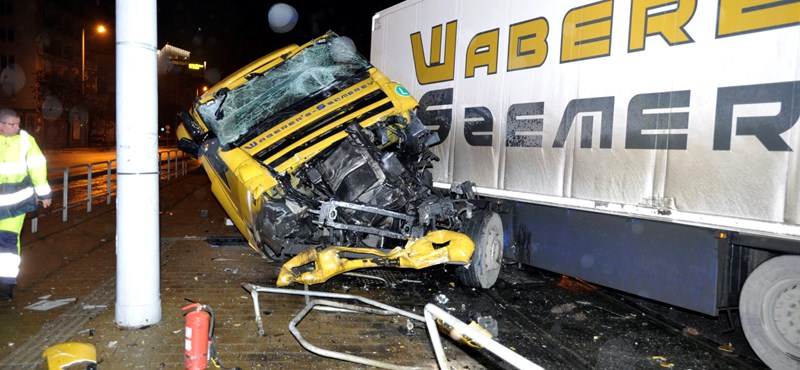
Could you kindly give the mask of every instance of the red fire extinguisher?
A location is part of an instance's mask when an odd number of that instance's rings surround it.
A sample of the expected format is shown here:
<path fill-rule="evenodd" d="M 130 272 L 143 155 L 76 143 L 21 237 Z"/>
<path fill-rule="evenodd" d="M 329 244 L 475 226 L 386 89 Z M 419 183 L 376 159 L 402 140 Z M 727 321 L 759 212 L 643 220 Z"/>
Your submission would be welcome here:
<path fill-rule="evenodd" d="M 187 370 L 203 370 L 207 368 L 210 360 L 209 354 L 211 350 L 213 331 L 213 324 L 214 320 L 213 311 L 210 307 L 199 303 L 194 303 L 183 307 L 183 310 L 193 310 L 186 314 L 185 339 L 185 364 Z"/>
<path fill-rule="evenodd" d="M 211 363 L 217 368 L 225 370 L 242 370 L 238 367 L 234 367 L 230 368 L 224 367 L 218 358 L 215 345 L 213 341 L 214 319 L 214 313 L 210 306 L 199 303 L 193 303 L 182 308 L 183 311 L 192 310 L 186 314 L 185 339 L 185 364 L 187 370 L 205 370 Z"/>

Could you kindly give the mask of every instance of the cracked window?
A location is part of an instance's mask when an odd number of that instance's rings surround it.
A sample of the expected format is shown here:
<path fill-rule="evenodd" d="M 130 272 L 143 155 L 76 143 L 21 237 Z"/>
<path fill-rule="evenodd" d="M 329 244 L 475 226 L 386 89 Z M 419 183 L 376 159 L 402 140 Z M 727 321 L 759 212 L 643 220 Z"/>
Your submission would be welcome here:
<path fill-rule="evenodd" d="M 226 93 L 222 93 L 197 109 L 204 122 L 214 131 L 222 144 L 227 145 L 235 141 L 253 129 L 258 129 L 262 132 L 270 127 L 258 127 L 262 122 L 299 102 L 305 98 L 330 86 L 340 80 L 346 79 L 370 67 L 369 62 L 364 58 L 347 42 L 334 35 L 300 51 L 275 67 L 258 74 L 253 75 L 248 82 Z"/>

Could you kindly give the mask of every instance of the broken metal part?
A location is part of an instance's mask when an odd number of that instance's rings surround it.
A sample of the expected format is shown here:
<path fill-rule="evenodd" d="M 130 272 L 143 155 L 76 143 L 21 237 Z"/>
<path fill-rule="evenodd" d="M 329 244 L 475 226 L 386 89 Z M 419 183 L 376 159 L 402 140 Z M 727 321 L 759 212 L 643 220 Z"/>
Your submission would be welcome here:
<path fill-rule="evenodd" d="M 361 357 L 323 349 L 315 346 L 306 341 L 297 329 L 298 322 L 314 308 L 336 308 L 338 313 L 343 310 L 356 313 L 361 312 L 382 315 L 388 315 L 395 314 L 403 316 L 410 320 L 425 322 L 440 370 L 450 370 L 446 358 L 439 333 L 439 321 L 456 330 L 463 336 L 470 339 L 508 363 L 520 369 L 542 370 L 543 368 L 490 338 L 481 331 L 467 325 L 435 305 L 429 303 L 424 308 L 424 317 L 386 304 L 355 295 L 336 293 L 311 291 L 307 290 L 299 290 L 263 287 L 248 283 L 241 283 L 242 287 L 251 293 L 259 336 L 265 336 L 259 301 L 259 293 L 272 293 L 305 296 L 307 305 L 290 321 L 289 330 L 302 346 L 313 353 L 323 356 L 362 364 L 370 366 L 391 369 L 415 369 L 419 367 L 405 367 L 368 359 Z M 377 307 L 378 309 L 324 300 L 309 300 L 308 297 L 319 297 L 333 299 L 354 300 L 366 305 Z"/>
<path fill-rule="evenodd" d="M 319 251 L 312 249 L 297 255 L 283 265 L 277 280 L 277 286 L 287 286 L 293 283 L 314 284 L 325 282 L 330 278 L 341 273 L 361 268 L 385 266 L 419 269 L 443 263 L 455 263 L 468 264 L 475 248 L 473 241 L 467 236 L 461 233 L 445 230 L 439 230 L 428 233 L 425 237 L 414 240 L 409 240 L 404 248 L 398 247 L 387 253 L 371 248 L 361 248 L 338 246 L 329 248 Z M 348 253 L 371 256 L 366 258 L 349 259 L 340 255 Z M 300 273 L 294 272 L 313 262 L 313 270 Z"/>
<path fill-rule="evenodd" d="M 413 320 L 423 322 L 424 318 L 419 315 L 363 297 L 346 294 L 274 288 L 264 287 L 242 282 L 242 287 L 250 292 L 253 300 L 259 336 L 265 336 L 258 296 L 258 292 L 297 295 L 301 295 L 307 297 L 318 297 L 348 300 L 355 300 L 366 305 L 377 307 L 378 309 L 334 302 L 323 300 L 312 300 L 308 302 L 306 307 L 291 321 L 289 328 L 293 335 L 303 347 L 312 352 L 319 355 L 381 368 L 394 369 L 418 369 L 418 367 L 406 367 L 386 363 L 348 354 L 322 349 L 312 345 L 303 339 L 296 327 L 300 320 L 313 308 L 323 305 L 353 312 L 363 312 L 382 315 L 397 314 Z"/>
<path fill-rule="evenodd" d="M 289 330 L 302 346 L 308 350 L 319 355 L 381 368 L 390 369 L 400 369 L 404 370 L 419 369 L 416 365 L 411 367 L 395 365 L 376 360 L 372 360 L 361 357 L 334 351 L 323 349 L 315 346 L 305 340 L 297 329 L 297 325 L 310 311 L 318 306 L 323 306 L 339 308 L 348 310 L 352 312 L 361 312 L 382 315 L 391 315 L 394 313 L 389 311 L 354 305 L 325 300 L 319 300 L 315 299 L 310 301 L 290 322 L 289 326 Z"/>
<path fill-rule="evenodd" d="M 411 228 L 406 226 L 413 223 L 414 217 L 400 213 L 386 210 L 381 208 L 361 205 L 352 203 L 336 201 L 330 201 L 328 202 L 322 202 L 319 213 L 319 218 L 315 223 L 324 226 L 353 231 L 366 233 L 399 239 L 406 239 L 411 236 Z M 396 220 L 403 220 L 400 230 L 404 233 L 397 233 L 383 229 L 342 223 L 335 220 L 339 214 L 337 207 L 355 210 L 360 212 L 371 213 L 392 218 Z"/>
<path fill-rule="evenodd" d="M 501 359 L 520 369 L 528 369 L 535 370 L 543 368 L 490 338 L 480 331 L 466 324 L 454 317 L 435 305 L 429 303 L 425 306 L 424 311 L 425 320 L 428 331 L 431 338 L 439 367 L 442 370 L 446 370 L 450 369 L 447 362 L 442 345 L 436 320 L 439 320 L 448 326 L 454 328 L 462 335 L 469 338 L 487 350 L 495 354 Z"/>
<path fill-rule="evenodd" d="M 346 272 L 348 273 L 343 273 L 343 275 L 356 277 L 366 279 L 370 279 L 379 281 L 383 282 L 386 286 L 390 286 L 389 282 L 385 279 L 380 277 L 366 274 L 363 274 L 351 272 Z"/>

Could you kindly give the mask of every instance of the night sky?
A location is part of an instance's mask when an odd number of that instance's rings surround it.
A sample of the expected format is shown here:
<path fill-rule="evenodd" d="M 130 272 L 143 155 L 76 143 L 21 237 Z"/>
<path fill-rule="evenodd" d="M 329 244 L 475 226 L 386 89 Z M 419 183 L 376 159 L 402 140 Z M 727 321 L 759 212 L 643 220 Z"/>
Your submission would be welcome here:
<path fill-rule="evenodd" d="M 168 43 L 191 52 L 191 60 L 197 62 L 207 61 L 208 69 L 217 68 L 223 77 L 254 60 L 284 46 L 291 44 L 302 44 L 330 30 L 352 39 L 360 53 L 369 58 L 372 15 L 402 1 L 399 0 L 349 0 L 329 1 L 299 0 L 269 1 L 237 0 L 231 1 L 181 0 L 158 1 L 158 48 Z M 271 6 L 280 2 L 293 6 L 299 14 L 297 25 L 291 31 L 284 33 L 273 32 L 269 27 L 268 12 Z"/>

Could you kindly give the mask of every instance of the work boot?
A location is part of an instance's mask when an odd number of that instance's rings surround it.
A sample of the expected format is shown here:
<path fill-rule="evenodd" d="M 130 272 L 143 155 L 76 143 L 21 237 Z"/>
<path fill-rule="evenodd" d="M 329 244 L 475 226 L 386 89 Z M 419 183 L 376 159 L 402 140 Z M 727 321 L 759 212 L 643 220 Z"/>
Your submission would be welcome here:
<path fill-rule="evenodd" d="M 13 290 L 14 284 L 0 283 L 0 301 L 11 300 L 13 295 Z"/>

